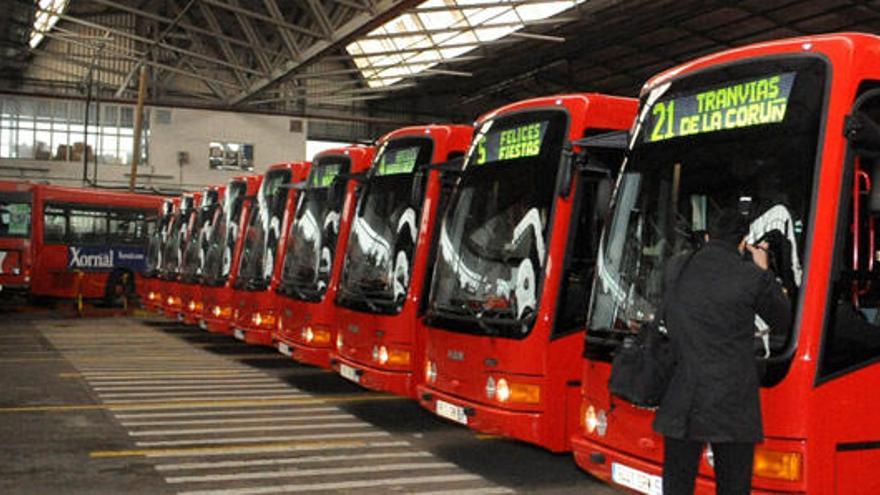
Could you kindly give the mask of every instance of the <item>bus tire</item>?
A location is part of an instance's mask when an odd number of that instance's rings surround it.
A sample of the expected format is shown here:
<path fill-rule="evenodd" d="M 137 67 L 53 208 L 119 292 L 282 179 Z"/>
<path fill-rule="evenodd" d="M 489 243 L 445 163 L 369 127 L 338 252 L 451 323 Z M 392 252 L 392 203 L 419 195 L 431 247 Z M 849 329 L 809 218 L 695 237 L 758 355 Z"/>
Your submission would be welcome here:
<path fill-rule="evenodd" d="M 134 274 L 127 270 L 118 269 L 111 272 L 106 282 L 104 296 L 104 302 L 108 305 L 112 306 L 117 305 L 122 305 L 122 298 L 130 298 L 135 292 Z"/>

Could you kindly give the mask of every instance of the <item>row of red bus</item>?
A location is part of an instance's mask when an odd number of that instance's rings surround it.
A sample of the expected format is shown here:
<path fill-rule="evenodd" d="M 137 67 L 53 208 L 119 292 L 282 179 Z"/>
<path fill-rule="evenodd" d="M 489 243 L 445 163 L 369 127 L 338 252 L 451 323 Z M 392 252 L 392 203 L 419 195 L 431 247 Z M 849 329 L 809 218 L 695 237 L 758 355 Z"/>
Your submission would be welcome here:
<path fill-rule="evenodd" d="M 611 359 L 622 338 L 652 318 L 663 293 L 662 269 L 669 258 L 695 247 L 716 212 L 732 205 L 754 218 L 749 238 L 769 241 L 774 270 L 791 297 L 795 313 L 791 329 L 756 324 L 755 361 L 766 369 L 761 394 L 766 439 L 755 451 L 754 493 L 879 493 L 880 395 L 871 392 L 880 382 L 880 301 L 875 264 L 880 258 L 876 240 L 880 198 L 880 96 L 880 37 L 856 34 L 836 34 L 763 43 L 705 56 L 650 78 L 637 100 L 593 94 L 575 94 L 532 99 L 502 107 L 479 118 L 473 127 L 446 124 L 404 128 L 382 137 L 375 147 L 356 146 L 321 152 L 311 161 L 274 165 L 261 177 L 243 177 L 165 202 L 140 288 L 147 305 L 172 317 L 255 344 L 270 345 L 299 362 L 329 368 L 364 387 L 410 397 L 435 414 L 486 433 L 509 436 L 559 452 L 572 451 L 579 466 L 596 476 L 638 493 L 661 494 L 662 439 L 651 430 L 652 413 L 610 395 L 607 385 Z M 711 450 L 700 467 L 698 493 L 714 492 Z"/>

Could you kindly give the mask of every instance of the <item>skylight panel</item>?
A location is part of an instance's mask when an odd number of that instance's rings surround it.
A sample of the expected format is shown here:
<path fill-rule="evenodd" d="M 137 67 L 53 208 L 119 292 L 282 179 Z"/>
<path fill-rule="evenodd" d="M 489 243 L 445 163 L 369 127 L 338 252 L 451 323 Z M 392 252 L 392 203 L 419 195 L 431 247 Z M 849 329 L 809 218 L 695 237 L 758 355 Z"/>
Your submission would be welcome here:
<path fill-rule="evenodd" d="M 529 4 L 519 0 L 498 0 L 492 3 L 485 0 L 427 0 L 415 9 L 387 22 L 346 47 L 369 87 L 385 87 L 424 71 L 438 64 L 470 52 L 480 44 L 496 40 L 522 28 L 529 22 L 548 18 L 576 6 L 586 0 L 549 0 Z"/>
<path fill-rule="evenodd" d="M 30 35 L 29 44 L 31 48 L 37 47 L 44 37 L 44 33 L 49 32 L 59 19 L 59 14 L 63 13 L 67 6 L 69 0 L 38 0 L 37 5 L 38 9 Z"/>

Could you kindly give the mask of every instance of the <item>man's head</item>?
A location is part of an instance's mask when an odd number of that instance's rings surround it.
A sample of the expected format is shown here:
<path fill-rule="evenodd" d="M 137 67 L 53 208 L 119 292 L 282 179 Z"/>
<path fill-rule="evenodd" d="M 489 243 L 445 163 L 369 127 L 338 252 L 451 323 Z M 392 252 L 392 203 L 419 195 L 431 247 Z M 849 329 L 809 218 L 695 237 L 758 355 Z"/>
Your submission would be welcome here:
<path fill-rule="evenodd" d="M 749 222 L 746 216 L 742 214 L 735 209 L 731 208 L 722 210 L 714 219 L 709 226 L 708 233 L 710 239 L 718 240 L 730 243 L 735 245 L 739 245 L 749 231 Z"/>

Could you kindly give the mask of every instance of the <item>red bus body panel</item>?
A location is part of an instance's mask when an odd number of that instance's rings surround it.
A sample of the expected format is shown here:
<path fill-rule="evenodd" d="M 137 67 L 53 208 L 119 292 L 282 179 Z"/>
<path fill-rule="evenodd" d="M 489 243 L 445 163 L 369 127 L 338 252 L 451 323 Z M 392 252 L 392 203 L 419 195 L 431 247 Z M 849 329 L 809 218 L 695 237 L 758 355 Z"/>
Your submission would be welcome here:
<path fill-rule="evenodd" d="M 277 302 L 279 310 L 278 324 L 274 338 L 275 345 L 287 346 L 293 359 L 301 363 L 329 369 L 331 346 L 336 337 L 335 333 L 337 312 L 334 302 L 355 207 L 355 181 L 349 179 L 342 209 L 330 280 L 326 291 L 320 302 L 303 301 L 287 297 L 279 297 Z M 327 150 L 313 157 L 313 165 L 323 156 L 343 155 L 350 159 L 351 164 L 349 173 L 354 174 L 368 170 L 377 151 L 374 147 L 353 146 L 343 148 Z M 324 329 L 331 332 L 330 342 L 324 347 L 305 342 L 302 338 L 302 329 L 307 326 Z"/>
<path fill-rule="evenodd" d="M 579 364 L 583 337 L 577 332 L 551 340 L 550 336 L 554 319 L 574 200 L 575 192 L 566 198 L 556 197 L 554 206 L 556 213 L 551 228 L 541 301 L 536 320 L 530 334 L 521 340 L 459 333 L 426 326 L 426 358 L 437 365 L 437 378 L 435 383 L 418 385 L 418 396 L 423 407 L 435 412 L 438 399 L 470 411 L 468 426 L 485 433 L 503 435 L 535 444 L 556 452 L 570 450 L 569 437 L 577 418 L 577 388 L 573 384 L 580 376 Z M 635 116 L 637 102 L 632 99 L 592 94 L 579 94 L 546 97 L 523 101 L 503 107 L 482 117 L 478 123 L 496 116 L 528 109 L 550 109 L 563 107 L 569 114 L 568 141 L 580 139 L 586 129 L 621 130 L 629 128 Z M 486 398 L 485 385 L 490 376 L 497 380 L 501 378 L 541 386 L 539 404 L 502 404 Z"/>
<path fill-rule="evenodd" d="M 802 453 L 801 480 L 787 481 L 753 477 L 753 493 L 863 494 L 879 493 L 880 485 L 876 474 L 880 464 L 880 422 L 875 419 L 880 406 L 880 395 L 872 392 L 880 382 L 880 367 L 877 362 L 824 382 L 817 382 L 817 367 L 828 298 L 830 274 L 842 187 L 845 148 L 843 126 L 861 82 L 880 80 L 880 37 L 860 34 L 829 34 L 761 43 L 706 56 L 656 76 L 645 85 L 646 90 L 664 80 L 722 64 L 773 55 L 821 54 L 829 63 L 830 85 L 821 148 L 817 195 L 814 199 L 813 236 L 808 242 L 805 257 L 809 262 L 799 310 L 797 349 L 787 373 L 778 385 L 761 389 L 762 414 L 766 441 L 757 447 L 778 451 Z M 582 381 L 583 408 L 590 405 L 608 412 L 606 435 L 590 434 L 581 426 L 573 439 L 575 460 L 581 468 L 600 478 L 611 480 L 611 463 L 622 464 L 660 477 L 662 462 L 662 438 L 652 431 L 653 412 L 635 408 L 610 396 L 607 387 L 611 364 L 584 359 Z M 701 462 L 697 494 L 710 494 L 716 491 L 711 469 L 705 461 Z"/>
<path fill-rule="evenodd" d="M 27 182 L 9 181 L 0 181 L 0 197 L 6 194 L 27 197 L 31 205 L 31 234 L 27 237 L 0 237 L 0 291 L 5 292 L 13 291 L 20 292 L 26 292 L 30 287 L 32 268 L 32 253 L 31 248 L 34 229 L 33 189 L 33 185 Z"/>
<path fill-rule="evenodd" d="M 237 305 L 234 315 L 233 331 L 241 333 L 235 335 L 250 344 L 272 346 L 274 337 L 275 325 L 255 325 L 254 316 L 258 313 L 263 317 L 268 316 L 277 320 L 280 301 L 275 289 L 281 277 L 283 261 L 286 250 L 287 235 L 281 235 L 276 249 L 272 275 L 270 283 L 266 290 L 256 291 L 241 289 L 235 291 L 235 298 Z M 291 169 L 291 184 L 298 184 L 307 180 L 310 168 L 310 162 L 293 162 L 284 164 L 273 165 L 268 170 Z M 297 189 L 290 188 L 286 199 L 281 232 L 287 232 L 294 215 L 298 197 Z"/>
<path fill-rule="evenodd" d="M 335 331 L 343 336 L 343 346 L 337 349 L 332 357 L 334 369 L 339 370 L 341 365 L 355 369 L 359 375 L 358 383 L 367 388 L 415 398 L 417 385 L 423 376 L 424 348 L 424 334 L 421 330 L 419 311 L 422 301 L 425 279 L 429 274 L 428 264 L 433 233 L 439 220 L 438 214 L 441 188 L 439 171 L 433 170 L 429 174 L 422 206 L 420 223 L 415 246 L 407 296 L 400 313 L 393 315 L 377 314 L 350 309 L 339 305 L 335 306 L 337 323 Z M 473 132 L 473 127 L 457 125 L 434 125 L 430 126 L 403 128 L 388 134 L 379 140 L 378 145 L 395 139 L 428 136 L 433 140 L 432 165 L 446 162 L 451 153 L 466 154 Z M 372 348 L 381 345 L 410 352 L 409 364 L 405 366 L 382 365 L 372 359 Z"/>

